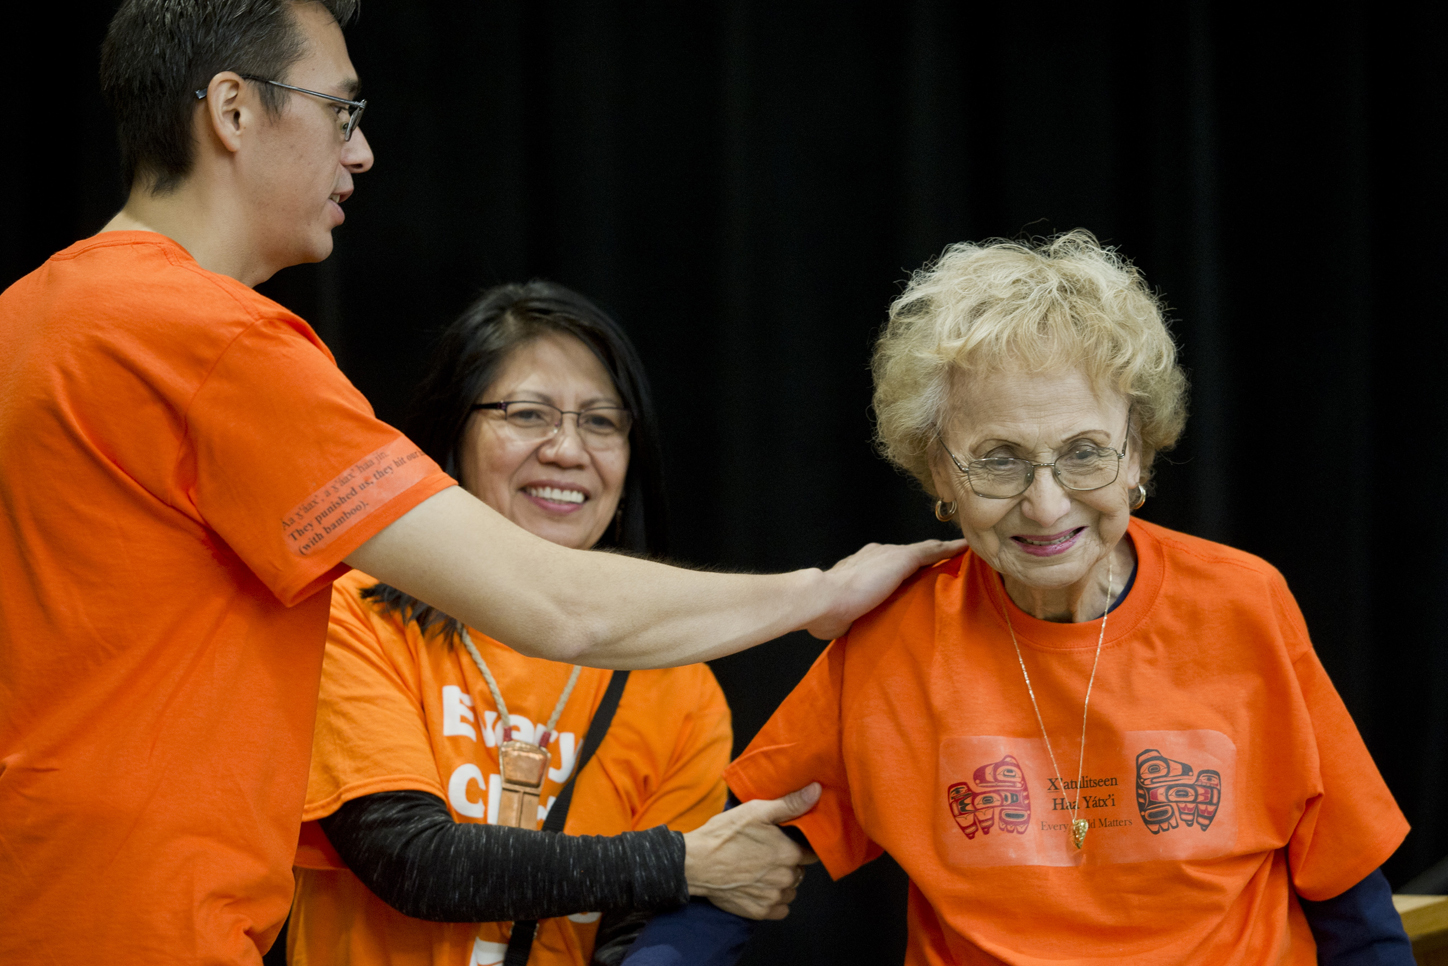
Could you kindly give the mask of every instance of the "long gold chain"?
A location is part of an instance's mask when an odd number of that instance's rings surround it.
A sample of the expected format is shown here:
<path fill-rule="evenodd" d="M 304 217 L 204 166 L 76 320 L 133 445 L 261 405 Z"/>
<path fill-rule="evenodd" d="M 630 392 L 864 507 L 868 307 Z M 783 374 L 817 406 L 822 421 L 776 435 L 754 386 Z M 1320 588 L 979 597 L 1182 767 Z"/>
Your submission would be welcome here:
<path fill-rule="evenodd" d="M 1108 557 L 1108 591 L 1094 660 L 1083 706 L 1083 719 L 1078 762 L 1078 778 L 1075 788 L 1075 804 L 1069 809 L 1073 842 L 1078 850 L 1082 848 L 1089 823 L 1084 819 L 1078 817 L 1081 799 L 1081 786 L 1084 775 L 1084 753 L 1089 702 L 1101 652 L 1107 620 L 1113 601 L 1113 561 Z M 1004 611 L 1008 628 L 1023 676 L 1059 786 L 1066 791 L 1029 677 L 1011 622 L 1008 601 Z"/>

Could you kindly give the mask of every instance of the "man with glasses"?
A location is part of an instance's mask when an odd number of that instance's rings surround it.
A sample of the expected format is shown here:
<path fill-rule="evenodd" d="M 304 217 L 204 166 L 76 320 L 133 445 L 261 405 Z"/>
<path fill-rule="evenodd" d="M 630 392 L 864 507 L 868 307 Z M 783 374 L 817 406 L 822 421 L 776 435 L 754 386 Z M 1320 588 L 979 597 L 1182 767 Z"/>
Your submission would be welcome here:
<path fill-rule="evenodd" d="M 340 31 L 356 0 L 125 0 L 113 19 L 102 53 L 102 85 L 116 113 L 129 201 L 103 232 L 62 251 L 0 296 L 0 738 L 0 963 L 254 963 L 272 941 L 288 908 L 331 582 L 352 564 L 531 655 L 611 667 L 680 665 L 734 652 L 802 626 L 827 638 L 883 599 L 904 576 L 955 547 L 870 548 L 831 569 L 772 576 L 698 574 L 621 556 L 564 550 L 523 532 L 463 492 L 406 438 L 378 420 L 304 321 L 252 290 L 282 267 L 326 258 L 355 178 L 374 162 L 359 121 L 365 104 Z"/>
<path fill-rule="evenodd" d="M 343 142 L 350 141 L 353 133 L 359 124 L 366 105 L 366 100 L 354 100 L 287 84 L 249 74 L 239 74 L 243 79 L 269 85 L 278 88 L 310 95 L 331 102 L 340 124 Z M 200 89 L 196 91 L 197 100 L 206 98 L 207 89 Z"/>

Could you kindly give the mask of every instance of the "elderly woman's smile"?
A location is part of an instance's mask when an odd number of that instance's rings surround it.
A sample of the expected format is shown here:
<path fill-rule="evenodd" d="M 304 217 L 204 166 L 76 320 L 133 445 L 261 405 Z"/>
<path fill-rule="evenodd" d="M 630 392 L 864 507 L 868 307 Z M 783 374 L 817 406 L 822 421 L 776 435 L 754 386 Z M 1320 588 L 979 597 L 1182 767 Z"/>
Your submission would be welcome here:
<path fill-rule="evenodd" d="M 1029 554 L 1042 557 L 1053 556 L 1064 552 L 1075 545 L 1075 538 L 1085 531 L 1084 526 L 1045 536 L 1036 536 L 1021 534 L 1015 535 L 1011 539 L 1018 543 L 1023 551 Z"/>
<path fill-rule="evenodd" d="M 1136 448 L 1129 443 L 1129 402 L 1117 392 L 1096 389 L 1080 369 L 960 371 L 952 377 L 948 418 L 930 463 L 937 494 L 958 504 L 957 519 L 972 549 L 1002 574 L 1008 594 L 1023 610 L 1046 620 L 1089 620 L 1107 607 L 1108 570 L 1118 593 L 1135 562 L 1130 540 L 1121 540 L 1128 526 L 1130 497 L 1141 477 Z M 1052 467 L 1036 466 L 1023 493 L 1007 498 L 980 496 L 962 467 L 985 461 L 1026 460 L 1041 464 L 1072 459 L 1076 454 L 1126 450 L 1114 479 L 1096 489 L 1070 489 L 1062 485 Z"/>

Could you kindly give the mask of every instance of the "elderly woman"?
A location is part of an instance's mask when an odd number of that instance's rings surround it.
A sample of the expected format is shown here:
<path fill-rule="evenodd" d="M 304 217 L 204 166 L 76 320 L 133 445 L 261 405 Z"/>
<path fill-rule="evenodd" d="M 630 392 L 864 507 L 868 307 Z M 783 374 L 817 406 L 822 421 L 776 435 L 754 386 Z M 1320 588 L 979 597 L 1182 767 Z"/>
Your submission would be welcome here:
<path fill-rule="evenodd" d="M 1408 829 L 1310 643 L 1301 613 L 1279 572 L 1250 554 L 1145 523 L 1130 514 L 1145 502 L 1153 458 L 1176 441 L 1184 425 L 1184 380 L 1159 307 L 1137 272 L 1083 231 L 1040 244 L 958 244 L 917 274 L 894 305 L 874 356 L 875 404 L 881 449 L 936 497 L 935 515 L 958 523 L 970 549 L 923 572 L 828 648 L 726 776 L 740 799 L 770 797 L 814 779 L 825 786 L 818 807 L 795 822 L 835 878 L 888 851 L 910 875 L 908 964 L 1176 963 L 1311 963 L 1356 950 L 1358 962 L 1413 962 L 1379 868 Z"/>
<path fill-rule="evenodd" d="M 805 811 L 812 796 L 721 811 L 726 800 L 722 774 L 733 744 L 728 706 L 710 670 L 701 664 L 662 670 L 612 672 L 528 658 L 366 574 L 356 571 L 337 582 L 333 594 L 289 948 L 292 963 L 442 966 L 617 963 L 649 913 L 682 905 L 694 894 L 753 918 L 783 916 L 805 854 L 771 823 Z M 530 532 L 564 546 L 661 554 L 665 544 L 658 426 L 642 366 L 620 327 L 592 303 L 560 285 L 536 282 L 490 289 L 446 331 L 419 394 L 410 432 L 423 448 L 470 492 Z"/>

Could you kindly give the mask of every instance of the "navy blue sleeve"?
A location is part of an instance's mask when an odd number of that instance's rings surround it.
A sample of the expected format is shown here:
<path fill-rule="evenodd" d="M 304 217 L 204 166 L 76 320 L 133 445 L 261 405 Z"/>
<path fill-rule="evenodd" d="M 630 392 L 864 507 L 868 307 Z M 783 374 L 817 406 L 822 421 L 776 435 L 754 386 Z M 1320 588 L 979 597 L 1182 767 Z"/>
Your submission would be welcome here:
<path fill-rule="evenodd" d="M 684 908 L 656 914 L 651 918 L 623 960 L 622 966 L 735 966 L 755 928 L 755 922 L 719 909 L 706 899 L 695 898 Z"/>
<path fill-rule="evenodd" d="M 695 898 L 682 908 L 652 915 L 619 966 L 735 966 L 755 928 L 755 922 L 719 909 L 706 899 Z M 725 810 L 739 806 L 739 802 L 731 791 L 727 794 Z M 791 827 L 781 827 L 784 832 L 803 834 Z"/>
<path fill-rule="evenodd" d="M 1414 957 L 1400 917 L 1393 906 L 1391 887 L 1379 869 L 1339 896 L 1319 902 L 1300 899 L 1300 903 L 1317 944 L 1319 966 L 1415 966 Z"/>

